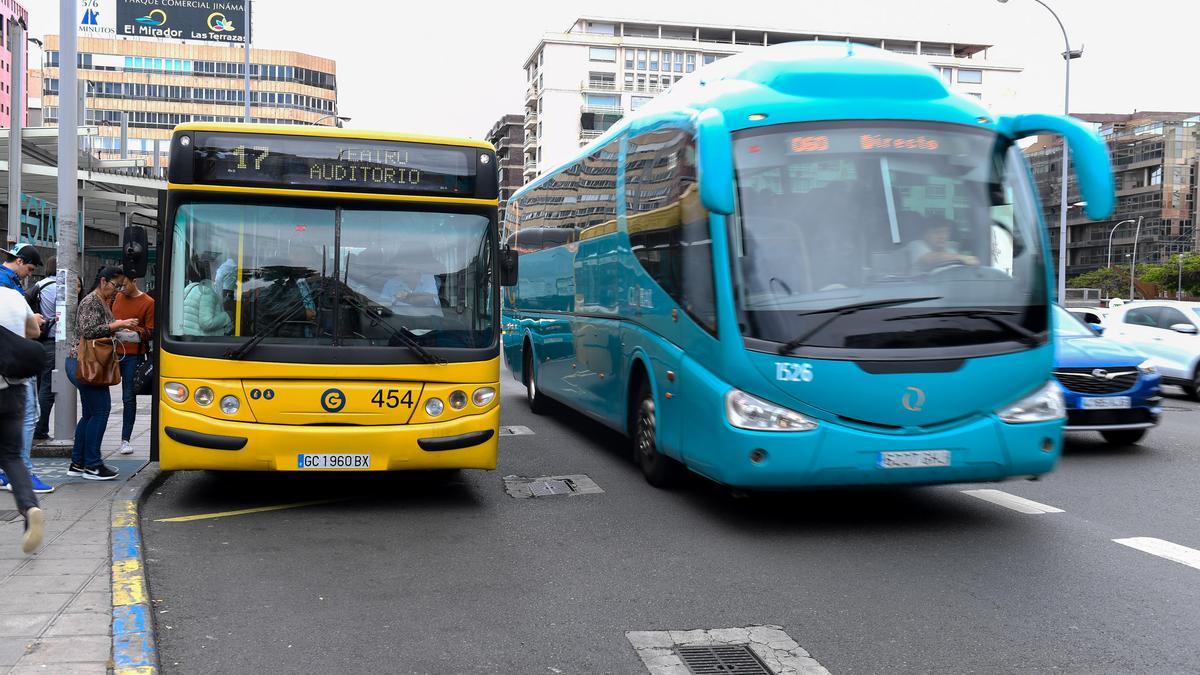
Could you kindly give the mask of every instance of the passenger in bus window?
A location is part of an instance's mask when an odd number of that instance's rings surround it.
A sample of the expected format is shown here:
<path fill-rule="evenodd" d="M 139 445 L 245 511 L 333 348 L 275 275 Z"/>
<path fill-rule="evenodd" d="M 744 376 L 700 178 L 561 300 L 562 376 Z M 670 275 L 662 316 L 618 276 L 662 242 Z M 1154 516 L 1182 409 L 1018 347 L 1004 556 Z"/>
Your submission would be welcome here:
<path fill-rule="evenodd" d="M 233 325 L 230 317 L 223 307 L 221 297 L 208 278 L 208 262 L 197 256 L 193 256 L 187 270 L 187 283 L 183 292 L 182 331 L 184 335 L 199 336 L 223 336 L 231 334 Z"/>
<path fill-rule="evenodd" d="M 927 272 L 951 265 L 963 265 L 978 266 L 980 261 L 974 256 L 962 253 L 950 239 L 953 223 L 944 217 L 935 215 L 925 215 L 923 237 L 912 242 L 908 246 L 910 258 L 914 271 Z"/>

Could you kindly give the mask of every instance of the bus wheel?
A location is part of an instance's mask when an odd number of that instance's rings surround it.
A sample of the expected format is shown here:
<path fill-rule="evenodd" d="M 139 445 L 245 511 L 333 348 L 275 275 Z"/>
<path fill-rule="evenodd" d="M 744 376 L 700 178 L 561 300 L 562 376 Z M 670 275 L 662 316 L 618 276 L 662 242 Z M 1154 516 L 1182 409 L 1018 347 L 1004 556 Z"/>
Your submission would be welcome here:
<path fill-rule="evenodd" d="M 679 462 L 657 451 L 656 436 L 657 418 L 655 404 L 648 386 L 644 382 L 639 389 L 635 404 L 632 436 L 634 456 L 648 483 L 656 487 L 663 488 L 670 487 L 678 483 L 683 473 L 683 467 Z"/>
<path fill-rule="evenodd" d="M 546 397 L 538 387 L 536 375 L 533 369 L 533 358 L 531 346 L 526 342 L 523 358 L 522 378 L 526 388 L 526 397 L 531 412 L 540 415 L 548 412 L 548 403 Z"/>

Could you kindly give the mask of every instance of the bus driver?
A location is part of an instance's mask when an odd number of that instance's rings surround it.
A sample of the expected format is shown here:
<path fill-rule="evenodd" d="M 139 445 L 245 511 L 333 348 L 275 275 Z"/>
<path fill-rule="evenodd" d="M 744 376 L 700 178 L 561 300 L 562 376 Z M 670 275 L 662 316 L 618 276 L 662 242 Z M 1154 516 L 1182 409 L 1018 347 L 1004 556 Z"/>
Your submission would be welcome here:
<path fill-rule="evenodd" d="M 961 253 L 950 239 L 953 223 L 944 217 L 935 215 L 925 216 L 923 236 L 908 245 L 909 260 L 913 270 L 926 273 L 948 265 L 961 265 L 978 266 L 980 261 L 975 256 Z"/>

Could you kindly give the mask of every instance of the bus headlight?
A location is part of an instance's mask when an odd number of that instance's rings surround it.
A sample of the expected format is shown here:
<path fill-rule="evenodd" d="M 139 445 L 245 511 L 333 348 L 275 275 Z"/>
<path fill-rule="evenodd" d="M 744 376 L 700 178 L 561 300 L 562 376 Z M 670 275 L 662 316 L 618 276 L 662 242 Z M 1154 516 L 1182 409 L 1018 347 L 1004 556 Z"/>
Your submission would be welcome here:
<path fill-rule="evenodd" d="M 489 404 L 495 398 L 495 389 L 491 387 L 482 387 L 475 390 L 472 395 L 472 400 L 475 405 L 479 407 L 483 407 Z"/>
<path fill-rule="evenodd" d="M 726 394 L 725 403 L 727 419 L 731 425 L 743 429 L 769 431 L 805 431 L 815 429 L 818 425 L 817 421 L 799 413 L 768 402 L 739 390 L 733 389 Z"/>
<path fill-rule="evenodd" d="M 431 417 L 438 417 L 444 412 L 444 404 L 439 398 L 430 398 L 425 405 L 425 413 Z"/>
<path fill-rule="evenodd" d="M 455 390 L 448 398 L 449 403 L 452 408 L 456 410 L 461 410 L 467 405 L 467 395 L 462 390 Z"/>
<path fill-rule="evenodd" d="M 240 401 L 235 395 L 226 395 L 221 398 L 220 403 L 220 410 L 227 415 L 234 415 L 240 410 Z"/>
<path fill-rule="evenodd" d="M 183 403 L 187 400 L 189 391 L 184 384 L 176 382 L 169 382 L 164 385 L 164 392 L 171 401 L 178 403 Z"/>
<path fill-rule="evenodd" d="M 1155 361 L 1148 358 L 1137 366 L 1137 370 L 1142 374 L 1153 374 L 1158 372 Z"/>
<path fill-rule="evenodd" d="M 201 386 L 194 392 L 194 400 L 198 405 L 208 407 L 214 400 L 214 393 L 212 389 L 205 386 Z"/>
<path fill-rule="evenodd" d="M 1064 418 L 1066 414 L 1066 408 L 1060 387 L 1056 381 L 1051 380 L 1033 393 L 995 412 L 1006 423 L 1015 424 L 1050 421 Z"/>

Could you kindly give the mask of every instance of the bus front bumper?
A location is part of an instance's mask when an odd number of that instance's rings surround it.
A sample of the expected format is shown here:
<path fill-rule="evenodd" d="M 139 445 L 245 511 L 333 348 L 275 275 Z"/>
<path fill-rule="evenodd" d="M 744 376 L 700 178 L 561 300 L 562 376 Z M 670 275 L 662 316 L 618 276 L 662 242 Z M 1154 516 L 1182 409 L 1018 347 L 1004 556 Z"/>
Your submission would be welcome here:
<path fill-rule="evenodd" d="M 482 413 L 444 422 L 408 425 L 281 425 L 221 420 L 161 406 L 159 425 L 160 466 L 164 470 L 199 469 L 247 471 L 348 471 L 359 470 L 380 471 L 466 468 L 477 469 L 495 469 L 498 444 L 499 406 Z M 299 456 L 314 454 L 370 455 L 369 467 L 356 469 L 300 469 Z"/>

